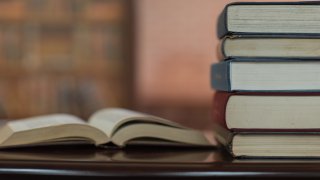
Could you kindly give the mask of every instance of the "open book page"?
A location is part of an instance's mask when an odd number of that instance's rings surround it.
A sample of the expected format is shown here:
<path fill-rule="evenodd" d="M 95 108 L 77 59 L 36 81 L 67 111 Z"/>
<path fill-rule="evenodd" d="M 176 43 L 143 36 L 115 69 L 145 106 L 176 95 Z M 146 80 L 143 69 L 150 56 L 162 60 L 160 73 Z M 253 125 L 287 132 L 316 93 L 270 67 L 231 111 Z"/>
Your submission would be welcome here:
<path fill-rule="evenodd" d="M 71 115 L 61 114 L 50 115 L 40 116 L 17 120 L 12 121 L 8 121 L 6 125 L 1 128 L 0 133 L 5 133 L 0 139 L 0 147 L 27 146 L 31 145 L 54 144 L 58 144 L 62 143 L 67 144 L 71 144 L 76 141 L 86 142 L 92 144 L 101 144 L 105 143 L 109 140 L 107 136 L 100 130 L 89 125 L 80 119 L 76 117 Z"/>
<path fill-rule="evenodd" d="M 65 114 L 56 114 L 52 115 L 48 115 L 33 117 L 18 120 L 8 121 L 7 124 L 14 132 L 30 130 L 47 127 L 68 124 L 86 124 L 84 121 L 74 116 Z"/>
<path fill-rule="evenodd" d="M 119 146 L 123 146 L 127 144 L 128 141 L 135 139 L 135 140 L 149 138 L 155 138 L 149 143 L 156 146 L 157 142 L 155 139 L 170 141 L 193 146 L 212 146 L 212 145 L 201 132 L 189 129 L 178 128 L 170 126 L 166 126 L 154 124 L 141 123 L 139 124 L 133 124 L 126 126 L 121 127 L 112 137 L 112 141 Z M 163 142 L 160 141 L 161 145 Z"/>
<path fill-rule="evenodd" d="M 186 128 L 174 122 L 158 117 L 141 113 L 129 110 L 118 108 L 108 108 L 95 112 L 89 119 L 89 124 L 101 130 L 107 134 L 110 138 L 120 126 L 126 123 L 131 122 L 129 123 L 140 122 L 159 123 L 175 127 L 184 128 Z"/>

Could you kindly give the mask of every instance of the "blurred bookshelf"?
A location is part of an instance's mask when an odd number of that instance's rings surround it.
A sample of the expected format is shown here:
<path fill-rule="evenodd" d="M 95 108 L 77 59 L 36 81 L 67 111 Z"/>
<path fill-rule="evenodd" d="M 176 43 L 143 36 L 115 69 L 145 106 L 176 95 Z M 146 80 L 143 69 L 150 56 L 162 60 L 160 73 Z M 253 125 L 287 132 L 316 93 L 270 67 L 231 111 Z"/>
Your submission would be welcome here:
<path fill-rule="evenodd" d="M 131 62 L 128 58 L 128 25 L 130 2 L 125 0 L 0 0 L 0 118 L 18 118 L 51 113 L 69 113 L 85 118 L 100 108 L 116 106 L 126 108 L 129 104 L 131 84 L 130 73 Z"/>
<path fill-rule="evenodd" d="M 147 112 L 159 116 L 182 123 L 193 128 L 202 129 L 212 131 L 212 97 L 214 93 L 210 86 L 210 65 L 214 62 L 218 62 L 217 54 L 218 40 L 216 37 L 216 19 L 229 0 L 165 0 L 136 0 L 135 9 L 137 9 L 135 19 L 136 26 L 135 31 L 135 66 L 137 70 L 135 72 L 135 90 L 136 106 L 139 111 Z"/>

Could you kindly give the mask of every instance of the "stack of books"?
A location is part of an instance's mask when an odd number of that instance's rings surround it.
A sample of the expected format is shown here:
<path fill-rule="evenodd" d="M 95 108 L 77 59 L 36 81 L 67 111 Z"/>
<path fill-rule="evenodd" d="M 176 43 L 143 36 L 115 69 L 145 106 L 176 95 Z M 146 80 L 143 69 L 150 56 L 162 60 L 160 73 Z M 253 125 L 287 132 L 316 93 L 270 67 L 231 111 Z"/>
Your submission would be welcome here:
<path fill-rule="evenodd" d="M 211 81 L 213 89 L 218 91 L 214 96 L 214 120 L 229 130 L 232 134 L 230 141 L 226 141 L 233 155 L 237 157 L 320 157 L 320 35 L 320 2 L 242 2 L 227 5 L 219 18 L 218 35 L 222 40 L 221 49 L 224 60 L 211 66 Z"/>

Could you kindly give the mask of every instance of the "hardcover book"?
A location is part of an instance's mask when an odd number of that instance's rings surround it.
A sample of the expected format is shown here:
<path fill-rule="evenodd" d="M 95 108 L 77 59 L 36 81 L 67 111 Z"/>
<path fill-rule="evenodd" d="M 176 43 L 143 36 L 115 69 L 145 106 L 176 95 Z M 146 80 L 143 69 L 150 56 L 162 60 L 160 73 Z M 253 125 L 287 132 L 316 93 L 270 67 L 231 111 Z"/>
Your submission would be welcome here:
<path fill-rule="evenodd" d="M 215 130 L 216 134 L 215 135 L 231 154 L 233 157 L 240 158 L 320 158 L 320 133 L 316 132 L 303 133 L 295 132 L 288 133 L 282 132 L 263 132 L 259 133 L 249 132 L 242 132 L 232 133 L 223 128 L 218 125 L 217 124 Z"/>
<path fill-rule="evenodd" d="M 227 35 L 232 36 L 241 36 L 246 34 L 257 35 L 274 35 L 278 36 L 297 35 L 315 35 L 319 36 L 320 30 L 320 2 L 316 1 L 303 1 L 299 2 L 238 2 L 227 5 L 219 17 L 218 26 L 218 37 L 222 38 Z"/>
<path fill-rule="evenodd" d="M 320 92 L 320 61 L 317 59 L 311 60 L 303 59 L 305 60 L 273 58 L 266 59 L 242 58 L 236 58 L 211 65 L 211 85 L 213 89 L 230 92 L 235 91 L 239 91 L 250 92 L 254 91 L 263 92 L 277 91 L 284 92 Z"/>
<path fill-rule="evenodd" d="M 117 108 L 108 108 L 96 112 L 89 119 L 88 123 L 74 116 L 66 114 L 59 114 L 47 115 L 3 122 L 0 131 L 0 148 L 5 148 L 29 146 L 72 144 L 92 144 L 98 146 L 114 146 L 123 147 L 129 144 L 136 145 L 154 145 L 177 146 L 191 146 L 196 147 L 213 146 L 200 131 L 193 130 L 171 121 L 162 118 L 149 115 L 129 110 Z"/>
<path fill-rule="evenodd" d="M 230 38 L 228 37 L 223 39 L 220 47 L 222 54 L 223 58 L 275 58 L 308 59 L 316 59 L 320 57 L 320 38 L 300 37 L 273 38 L 263 37 L 246 37 L 244 36 L 240 38 Z"/>
<path fill-rule="evenodd" d="M 233 94 L 222 92 L 218 92 L 214 95 L 213 102 L 213 112 L 214 130 L 215 136 L 227 149 L 234 157 L 241 158 L 309 158 L 320 157 L 320 124 L 317 118 L 319 114 L 318 110 L 320 106 L 320 94 L 284 94 L 274 93 L 264 94 L 260 93 L 240 94 Z"/>
<path fill-rule="evenodd" d="M 213 103 L 213 117 L 215 123 L 233 132 L 260 132 L 258 133 L 267 132 L 320 132 L 320 123 L 318 119 L 320 115 L 319 109 L 320 107 L 320 93 L 232 93 L 218 92 L 214 94 Z"/>

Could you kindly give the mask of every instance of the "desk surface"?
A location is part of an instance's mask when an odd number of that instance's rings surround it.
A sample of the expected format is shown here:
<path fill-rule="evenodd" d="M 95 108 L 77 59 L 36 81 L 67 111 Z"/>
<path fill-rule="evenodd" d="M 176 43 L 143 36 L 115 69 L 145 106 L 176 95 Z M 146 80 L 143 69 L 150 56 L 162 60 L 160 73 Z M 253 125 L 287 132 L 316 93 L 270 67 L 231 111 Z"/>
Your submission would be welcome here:
<path fill-rule="evenodd" d="M 233 159 L 224 150 L 218 149 L 185 149 L 161 147 L 155 148 L 129 148 L 125 150 L 113 149 L 99 149 L 89 146 L 75 146 L 71 147 L 47 147 L 10 150 L 0 151 L 0 179 L 4 178 L 19 179 L 23 178 L 44 179 L 91 179 L 143 179 L 176 179 L 180 178 L 187 179 L 203 179 L 222 178 L 233 179 L 246 177 L 251 178 L 307 178 L 315 177 L 320 178 L 320 160 L 306 160 L 300 159 L 291 160 L 287 159 L 279 160 L 269 160 L 257 159 L 247 160 Z"/>

